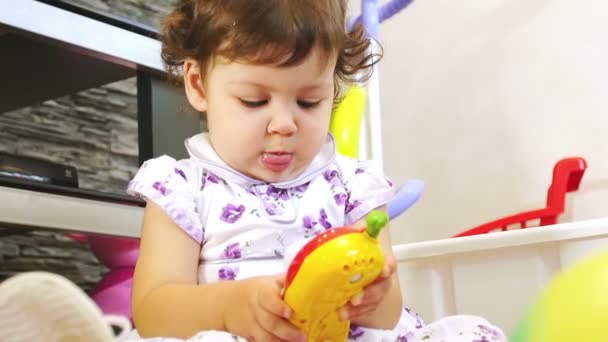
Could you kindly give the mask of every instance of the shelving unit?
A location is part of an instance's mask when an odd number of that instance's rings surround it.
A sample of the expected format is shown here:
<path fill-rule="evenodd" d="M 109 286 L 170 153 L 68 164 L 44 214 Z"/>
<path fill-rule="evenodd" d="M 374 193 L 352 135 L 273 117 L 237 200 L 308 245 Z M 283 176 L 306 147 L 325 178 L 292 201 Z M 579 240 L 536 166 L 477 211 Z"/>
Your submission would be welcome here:
<path fill-rule="evenodd" d="M 155 29 L 123 19 L 85 9 L 60 0 L 4 0 L 0 6 L 0 75 L 0 112 L 13 110 L 90 88 L 133 77 L 137 77 L 138 143 L 140 164 L 147 159 L 164 154 L 185 158 L 183 138 L 200 132 L 200 113 L 176 113 L 183 108 L 182 90 L 167 83 L 160 56 L 161 46 Z M 7 227 L 48 229 L 134 237 L 138 235 L 142 212 L 142 202 L 137 199 L 90 191 L 43 186 L 22 186 L 18 182 L 0 181 L 0 197 L 3 203 L 0 210 L 0 224 Z"/>

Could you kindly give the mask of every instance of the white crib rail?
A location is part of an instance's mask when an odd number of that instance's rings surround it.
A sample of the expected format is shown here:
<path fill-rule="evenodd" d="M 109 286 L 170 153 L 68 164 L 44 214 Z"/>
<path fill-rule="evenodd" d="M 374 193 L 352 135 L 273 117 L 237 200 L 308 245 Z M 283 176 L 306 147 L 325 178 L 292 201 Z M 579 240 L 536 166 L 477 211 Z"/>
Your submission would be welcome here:
<path fill-rule="evenodd" d="M 600 249 L 608 249 L 608 218 L 526 229 L 452 239 L 439 240 L 393 246 L 399 265 L 399 273 L 404 301 L 428 321 L 452 314 L 474 314 L 484 316 L 504 329 L 506 333 L 511 333 L 533 302 L 538 293 L 559 270 Z"/>

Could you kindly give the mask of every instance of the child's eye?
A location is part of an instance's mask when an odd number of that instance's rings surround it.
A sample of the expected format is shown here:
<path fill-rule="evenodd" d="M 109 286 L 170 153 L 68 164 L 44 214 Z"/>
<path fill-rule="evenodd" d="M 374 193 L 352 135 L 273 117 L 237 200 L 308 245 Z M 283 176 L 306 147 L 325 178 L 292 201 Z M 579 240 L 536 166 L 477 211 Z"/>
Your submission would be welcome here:
<path fill-rule="evenodd" d="M 267 104 L 268 102 L 268 100 L 263 100 L 253 101 L 241 99 L 239 97 L 239 101 L 245 106 L 251 108 L 255 108 L 263 106 Z"/>
<path fill-rule="evenodd" d="M 309 109 L 318 106 L 321 101 L 308 101 L 298 100 L 297 102 L 299 106 L 305 109 Z"/>

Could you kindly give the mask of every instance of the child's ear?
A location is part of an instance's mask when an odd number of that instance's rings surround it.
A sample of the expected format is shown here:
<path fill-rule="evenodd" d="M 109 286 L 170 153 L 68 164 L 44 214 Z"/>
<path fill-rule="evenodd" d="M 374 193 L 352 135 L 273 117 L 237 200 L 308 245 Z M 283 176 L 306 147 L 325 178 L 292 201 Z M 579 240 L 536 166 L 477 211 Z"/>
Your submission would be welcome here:
<path fill-rule="evenodd" d="M 184 66 L 183 70 L 184 74 L 184 80 L 186 95 L 191 106 L 199 112 L 206 112 L 207 108 L 207 99 L 204 87 L 202 75 L 200 71 L 200 64 L 196 61 L 192 59 L 186 59 L 184 62 Z"/>

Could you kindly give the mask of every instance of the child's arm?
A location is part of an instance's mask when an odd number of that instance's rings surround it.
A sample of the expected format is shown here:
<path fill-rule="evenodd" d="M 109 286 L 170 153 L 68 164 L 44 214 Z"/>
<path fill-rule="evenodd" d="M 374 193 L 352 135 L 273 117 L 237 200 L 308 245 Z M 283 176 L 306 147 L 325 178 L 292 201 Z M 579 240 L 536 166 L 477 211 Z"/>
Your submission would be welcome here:
<path fill-rule="evenodd" d="M 297 341 L 301 333 L 286 320 L 282 318 L 290 314 L 286 305 L 280 298 L 281 282 L 283 276 L 254 278 L 240 281 L 225 281 L 201 285 L 197 284 L 198 263 L 201 246 L 183 231 L 155 203 L 149 202 L 145 210 L 140 252 L 135 272 L 132 300 L 133 316 L 139 334 L 143 337 L 157 336 L 187 338 L 201 331 L 208 330 L 223 330 L 249 338 L 253 336 L 256 340 Z"/>
<path fill-rule="evenodd" d="M 353 323 L 366 327 L 380 329 L 393 329 L 399 320 L 403 309 L 402 298 L 398 276 L 396 269 L 396 262 L 392 250 L 392 244 L 388 225 L 383 228 L 379 238 L 385 258 L 385 269 L 383 273 L 386 277 L 380 279 L 365 289 L 363 297 L 358 299 L 361 303 L 357 305 L 348 304 L 346 308 L 349 316 Z M 365 219 L 357 221 L 354 225 L 356 227 L 366 227 Z M 379 208 L 379 210 L 386 210 L 386 208 Z M 376 309 L 370 312 L 374 308 Z"/>

